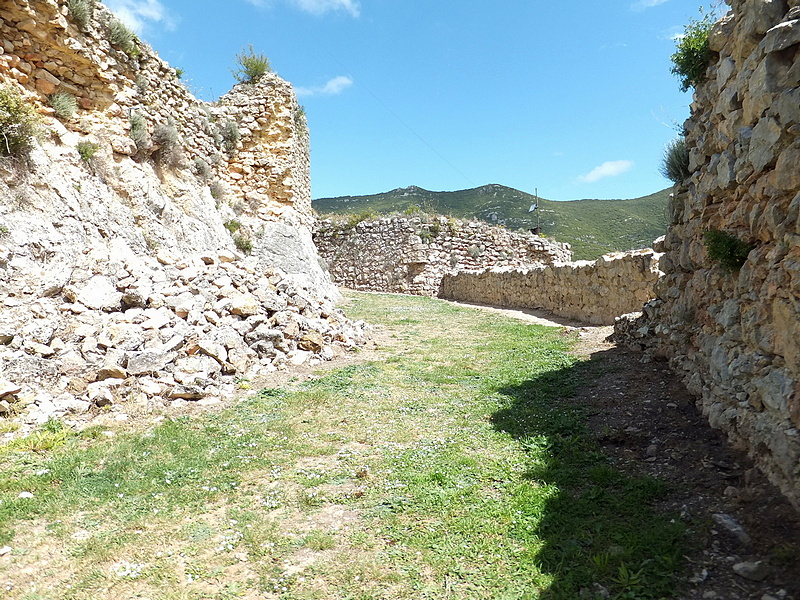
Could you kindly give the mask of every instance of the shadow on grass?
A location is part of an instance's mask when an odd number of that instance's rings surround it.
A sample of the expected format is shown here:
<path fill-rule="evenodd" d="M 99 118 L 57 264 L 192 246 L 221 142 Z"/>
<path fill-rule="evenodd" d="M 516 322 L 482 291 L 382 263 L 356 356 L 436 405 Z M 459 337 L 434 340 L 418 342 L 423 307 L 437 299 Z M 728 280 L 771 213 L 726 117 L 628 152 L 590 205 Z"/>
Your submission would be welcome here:
<path fill-rule="evenodd" d="M 539 546 L 527 559 L 553 578 L 553 583 L 540 597 L 551 599 L 603 598 L 649 599 L 668 597 L 674 589 L 675 576 L 682 566 L 684 530 L 680 522 L 655 511 L 652 505 L 667 492 L 667 484 L 649 477 L 631 477 L 621 472 L 601 450 L 588 428 L 584 409 L 572 397 L 580 385 L 589 385 L 591 379 L 605 368 L 605 355 L 616 350 L 595 354 L 591 360 L 539 374 L 518 384 L 492 390 L 507 402 L 491 416 L 494 427 L 516 439 L 525 452 L 528 460 L 525 478 L 531 485 L 523 486 L 514 496 L 519 524 L 512 534 L 524 540 L 532 529 L 540 540 Z M 541 492 L 544 488 L 549 491 L 543 502 Z"/>

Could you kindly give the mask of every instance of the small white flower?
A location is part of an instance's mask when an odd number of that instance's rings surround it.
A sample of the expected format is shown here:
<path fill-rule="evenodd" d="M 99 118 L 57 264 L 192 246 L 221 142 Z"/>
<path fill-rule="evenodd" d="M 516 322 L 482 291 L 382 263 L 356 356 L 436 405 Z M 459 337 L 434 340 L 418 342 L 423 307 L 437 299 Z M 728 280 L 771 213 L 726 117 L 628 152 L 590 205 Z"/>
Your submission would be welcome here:
<path fill-rule="evenodd" d="M 28 491 L 24 491 L 20 493 L 19 492 L 18 498 L 23 499 L 30 499 L 34 498 L 34 494 Z"/>

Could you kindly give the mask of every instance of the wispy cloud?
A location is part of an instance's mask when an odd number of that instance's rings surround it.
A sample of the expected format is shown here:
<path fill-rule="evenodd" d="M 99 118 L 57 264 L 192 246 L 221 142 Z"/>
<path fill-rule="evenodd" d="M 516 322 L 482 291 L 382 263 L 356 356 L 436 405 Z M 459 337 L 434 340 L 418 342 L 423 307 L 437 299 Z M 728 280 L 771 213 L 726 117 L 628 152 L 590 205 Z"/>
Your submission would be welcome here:
<path fill-rule="evenodd" d="M 338 95 L 354 84 L 353 78 L 346 76 L 338 76 L 331 79 L 322 86 L 309 88 L 300 87 L 295 90 L 297 95 L 300 96 L 327 95 L 327 96 Z"/>
<path fill-rule="evenodd" d="M 169 30 L 175 29 L 175 22 L 163 4 L 158 0 L 107 0 L 106 4 L 116 15 L 121 21 L 138 33 L 142 32 L 148 25 L 158 24 Z"/>
<path fill-rule="evenodd" d="M 360 6 L 358 0 L 281 0 L 305 12 L 318 16 L 328 12 L 343 11 L 348 13 L 354 17 L 360 17 Z M 258 7 L 273 5 L 277 0 L 245 0 Z"/>
<path fill-rule="evenodd" d="M 642 11 L 648 8 L 651 8 L 665 3 L 670 0 L 640 0 L 631 5 L 631 9 L 637 11 Z"/>
<path fill-rule="evenodd" d="M 630 170 L 634 165 L 634 161 L 624 160 L 617 161 L 608 161 L 596 167 L 591 171 L 577 178 L 578 181 L 584 183 L 593 183 L 602 179 L 620 175 Z"/>

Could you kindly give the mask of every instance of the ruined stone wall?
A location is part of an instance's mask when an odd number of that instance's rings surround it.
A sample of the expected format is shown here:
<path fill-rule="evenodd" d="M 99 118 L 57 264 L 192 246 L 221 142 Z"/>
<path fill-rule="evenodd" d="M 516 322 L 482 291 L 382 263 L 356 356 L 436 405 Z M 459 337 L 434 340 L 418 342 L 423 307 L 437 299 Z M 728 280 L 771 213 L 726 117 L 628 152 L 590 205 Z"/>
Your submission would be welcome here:
<path fill-rule="evenodd" d="M 657 287 L 657 299 L 645 306 L 645 317 L 620 324 L 620 337 L 666 356 L 701 404 L 712 425 L 725 430 L 734 441 L 748 449 L 764 472 L 800 508 L 800 249 L 800 2 L 794 0 L 731 1 L 731 12 L 714 27 L 710 39 L 715 56 L 706 82 L 697 88 L 685 130 L 691 158 L 691 177 L 675 189 L 661 267 L 666 275 Z M 753 247 L 740 270 L 726 270 L 709 257 L 703 234 L 711 229 L 723 231 Z"/>
<path fill-rule="evenodd" d="M 435 296 L 439 294 L 440 285 L 444 274 L 459 271 L 473 271 L 495 266 L 518 267 L 566 262 L 572 258 L 569 245 L 528 234 L 516 233 L 478 221 L 466 222 L 439 216 L 415 216 L 411 217 L 390 217 L 351 224 L 327 220 L 319 223 L 314 237 L 321 256 L 326 261 L 332 277 L 337 284 L 355 289 Z"/>
<path fill-rule="evenodd" d="M 506 307 L 544 309 L 556 315 L 595 325 L 612 325 L 616 317 L 640 308 L 644 302 L 654 297 L 653 288 L 661 274 L 658 267 L 659 254 L 649 249 L 606 255 L 596 260 L 523 269 L 506 267 L 488 269 L 477 272 L 460 272 L 444 275 L 439 296 L 448 299 Z"/>
<path fill-rule="evenodd" d="M 141 41 L 124 50 L 108 42 L 113 15 L 97 2 L 93 19 L 80 29 L 62 0 L 4 0 L 0 5 L 0 88 L 17 90 L 41 116 L 39 140 L 22 156 L 0 157 L 0 417 L 16 419 L 23 428 L 56 417 L 68 419 L 101 408 L 114 418 L 157 412 L 171 404 L 201 399 L 212 402 L 236 393 L 235 381 L 289 366 L 330 359 L 340 350 L 364 342 L 365 325 L 352 323 L 332 304 L 338 292 L 322 268 L 312 239 L 307 132 L 290 84 L 269 73 L 255 85 L 238 85 L 218 103 L 199 102 L 183 87 L 174 70 Z M 52 94 L 67 91 L 78 100 L 75 115 L 56 117 L 50 102 Z M 81 158 L 78 148 L 81 141 L 96 144 L 96 154 Z M 144 125 L 140 136 L 133 135 L 137 119 Z"/>
<path fill-rule="evenodd" d="M 47 115 L 55 114 L 48 101 L 54 93 L 66 92 L 75 96 L 79 108 L 74 116 L 60 123 L 72 136 L 51 127 L 46 132 L 60 137 L 58 144 L 75 146 L 79 140 L 100 143 L 102 155 L 119 163 L 124 156 L 135 157 L 140 164 L 149 157 L 160 187 L 171 187 L 167 194 L 184 206 L 192 203 L 185 188 L 192 187 L 231 208 L 244 227 L 239 235 L 255 237 L 264 221 L 292 222 L 310 227 L 313 219 L 310 202 L 308 131 L 290 84 L 270 72 L 256 84 L 240 84 L 214 104 L 198 100 L 185 88 L 173 68 L 159 58 L 153 50 L 140 41 L 126 51 L 110 42 L 110 27 L 115 18 L 100 2 L 95 4 L 94 18 L 84 27 L 79 27 L 62 0 L 7 0 L 0 9 L 0 84 L 16 86 Z M 179 149 L 172 153 L 161 141 L 171 126 L 177 133 Z M 144 139 L 135 142 L 131 134 L 132 120 L 142 118 L 146 129 Z M 195 181 L 184 182 L 193 174 Z"/>

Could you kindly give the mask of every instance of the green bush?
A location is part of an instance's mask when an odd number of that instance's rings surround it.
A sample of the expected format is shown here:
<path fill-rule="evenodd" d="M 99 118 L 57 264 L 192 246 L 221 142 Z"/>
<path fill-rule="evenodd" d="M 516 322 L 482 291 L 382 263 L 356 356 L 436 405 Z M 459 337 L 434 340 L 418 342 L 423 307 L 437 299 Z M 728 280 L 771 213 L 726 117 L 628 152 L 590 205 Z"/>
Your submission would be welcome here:
<path fill-rule="evenodd" d="M 255 53 L 251 43 L 249 51 L 245 50 L 236 55 L 236 61 L 240 68 L 231 71 L 234 77 L 239 83 L 256 83 L 267 73 L 272 71 L 268 58 L 264 55 Z"/>
<path fill-rule="evenodd" d="M 246 254 L 250 254 L 253 249 L 253 245 L 251 240 L 243 236 L 234 236 L 234 241 L 235 245 L 238 249 Z"/>
<path fill-rule="evenodd" d="M 77 110 L 78 106 L 75 96 L 67 92 L 58 92 L 49 96 L 49 104 L 54 110 L 56 118 L 66 120 L 72 118 Z"/>
<path fill-rule="evenodd" d="M 225 222 L 224 225 L 225 229 L 229 231 L 232 234 L 236 233 L 240 228 L 242 224 L 237 220 L 233 219 Z"/>
<path fill-rule="evenodd" d="M 712 229 L 705 233 L 704 240 L 709 258 L 713 261 L 719 264 L 722 269 L 728 272 L 734 272 L 740 270 L 746 261 L 749 253 L 755 246 L 747 243 L 732 235 L 723 231 Z"/>
<path fill-rule="evenodd" d="M 77 144 L 77 149 L 80 156 L 83 161 L 89 162 L 99 149 L 100 145 L 89 141 L 82 141 Z"/>
<path fill-rule="evenodd" d="M 712 15 L 704 14 L 701 20 L 691 20 L 685 27 L 684 34 L 677 42 L 676 52 L 670 57 L 673 64 L 671 72 L 679 77 L 681 84 L 681 91 L 686 91 L 691 87 L 696 87 L 706 81 L 706 72 L 713 55 L 710 49 L 708 40 L 710 31 L 714 23 Z"/>
<path fill-rule="evenodd" d="M 0 87 L 0 156 L 19 156 L 28 151 L 39 133 L 39 117 L 34 107 L 25 101 L 15 89 L 9 86 Z"/>
<path fill-rule="evenodd" d="M 149 139 L 146 119 L 140 113 L 132 113 L 129 118 L 130 124 L 130 136 L 138 148 L 141 152 L 149 147 Z"/>
<path fill-rule="evenodd" d="M 660 171 L 663 176 L 675 183 L 680 183 L 692 175 L 689 166 L 689 150 L 684 138 L 680 137 L 671 141 L 665 148 L 662 160 Z"/>
<path fill-rule="evenodd" d="M 95 0 L 67 0 L 66 4 L 70 15 L 81 30 L 85 30 L 88 25 L 91 21 L 94 11 Z"/>
<path fill-rule="evenodd" d="M 111 44 L 118 47 L 131 57 L 139 55 L 139 51 L 136 36 L 127 26 L 117 19 L 112 19 L 108 26 L 109 30 L 108 39 Z"/>
<path fill-rule="evenodd" d="M 354 228 L 360 223 L 364 221 L 369 220 L 376 219 L 379 215 L 375 211 L 367 209 L 358 213 L 349 214 L 347 217 L 346 224 L 348 228 Z"/>
<path fill-rule="evenodd" d="M 229 154 L 235 154 L 241 136 L 238 125 L 234 120 L 226 120 L 222 125 L 220 132 L 222 140 L 222 148 Z"/>

